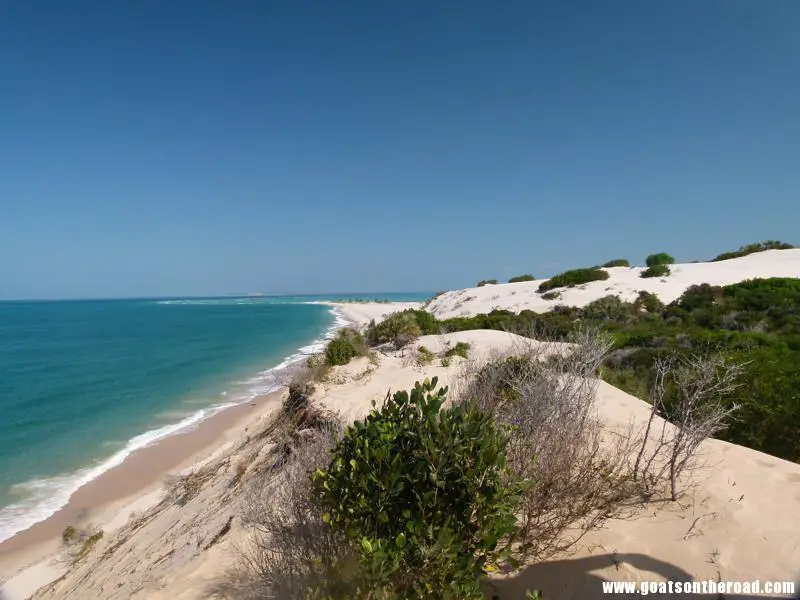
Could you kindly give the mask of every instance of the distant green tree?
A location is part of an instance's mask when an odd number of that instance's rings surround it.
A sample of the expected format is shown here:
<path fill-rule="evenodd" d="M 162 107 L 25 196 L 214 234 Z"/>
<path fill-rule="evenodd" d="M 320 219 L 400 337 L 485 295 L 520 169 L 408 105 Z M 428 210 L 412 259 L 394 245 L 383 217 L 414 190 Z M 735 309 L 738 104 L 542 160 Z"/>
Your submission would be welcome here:
<path fill-rule="evenodd" d="M 649 267 L 654 267 L 656 266 L 673 264 L 676 260 L 671 255 L 662 252 L 662 253 L 653 254 L 649 255 L 646 259 L 646 265 Z"/>

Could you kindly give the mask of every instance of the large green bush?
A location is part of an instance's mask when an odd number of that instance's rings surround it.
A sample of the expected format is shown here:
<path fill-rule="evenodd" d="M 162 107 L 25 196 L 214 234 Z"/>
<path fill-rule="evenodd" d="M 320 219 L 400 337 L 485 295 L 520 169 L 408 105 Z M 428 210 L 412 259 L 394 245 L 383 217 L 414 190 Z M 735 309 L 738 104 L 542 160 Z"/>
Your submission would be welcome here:
<path fill-rule="evenodd" d="M 568 271 L 562 273 L 554 276 L 540 284 L 538 288 L 539 293 L 546 292 L 553 289 L 561 287 L 571 287 L 595 281 L 605 280 L 609 278 L 608 272 L 598 268 L 582 268 Z"/>
<path fill-rule="evenodd" d="M 478 282 L 477 287 L 482 287 L 488 285 L 494 285 L 498 283 L 499 282 L 495 279 L 491 279 L 487 280 L 482 280 Z"/>
<path fill-rule="evenodd" d="M 515 509 L 523 489 L 506 466 L 507 436 L 490 417 L 472 405 L 459 404 L 443 409 L 447 388 L 436 390 L 437 379 L 416 384 L 412 392 L 397 392 L 378 410 L 374 408 L 366 419 L 351 426 L 335 449 L 328 469 L 315 471 L 313 477 L 316 494 L 326 511 L 324 520 L 353 540 L 359 560 L 356 595 L 369 589 L 371 598 L 483 599 L 481 584 L 487 572 L 511 557 L 511 541 L 516 528 Z"/>
<path fill-rule="evenodd" d="M 671 255 L 661 252 L 663 253 L 652 254 L 647 257 L 645 262 L 647 267 L 654 267 L 660 265 L 667 265 L 672 264 L 676 261 Z"/>
<path fill-rule="evenodd" d="M 768 241 L 755 243 L 743 246 L 736 251 L 723 253 L 714 258 L 711 262 L 723 261 L 748 255 L 750 254 L 774 249 L 779 250 L 792 249 L 796 247 L 791 244 L 775 240 Z"/>
<path fill-rule="evenodd" d="M 522 275 L 514 276 L 509 279 L 508 283 L 514 283 L 530 281 L 534 281 L 535 277 L 531 274 L 524 274 Z"/>

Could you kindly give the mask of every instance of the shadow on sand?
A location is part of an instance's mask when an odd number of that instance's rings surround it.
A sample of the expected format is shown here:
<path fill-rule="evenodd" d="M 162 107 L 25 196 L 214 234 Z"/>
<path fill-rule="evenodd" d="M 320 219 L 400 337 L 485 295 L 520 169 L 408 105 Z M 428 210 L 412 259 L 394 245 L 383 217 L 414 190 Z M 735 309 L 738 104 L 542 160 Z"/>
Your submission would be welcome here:
<path fill-rule="evenodd" d="M 645 595 L 617 593 L 604 594 L 602 582 L 615 580 L 608 569 L 617 569 L 620 573 L 619 581 L 633 579 L 629 576 L 632 570 L 639 572 L 642 580 L 648 580 L 648 573 L 652 573 L 650 579 L 686 582 L 694 580 L 691 575 L 675 565 L 641 554 L 603 554 L 590 557 L 552 561 L 528 566 L 506 578 L 494 581 L 492 586 L 501 600 L 524 600 L 526 590 L 539 589 L 544 600 L 597 600 L 647 598 L 654 600 L 678 599 L 711 600 L 785 600 L 794 596 L 700 594 L 686 593 L 661 594 L 655 593 Z M 606 577 L 598 575 L 594 571 L 602 571 Z"/>

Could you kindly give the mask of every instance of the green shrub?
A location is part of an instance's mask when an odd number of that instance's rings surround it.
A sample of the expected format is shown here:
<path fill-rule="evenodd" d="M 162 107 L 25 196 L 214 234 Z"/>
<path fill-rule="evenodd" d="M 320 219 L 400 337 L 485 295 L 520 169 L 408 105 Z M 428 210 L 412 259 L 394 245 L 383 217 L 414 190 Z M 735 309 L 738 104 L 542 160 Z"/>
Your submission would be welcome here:
<path fill-rule="evenodd" d="M 370 346 L 386 343 L 393 343 L 399 349 L 427 332 L 422 328 L 433 329 L 437 323 L 435 317 L 424 311 L 410 309 L 392 314 L 385 320 L 377 324 L 373 320 L 369 325 L 366 332 L 366 339 Z"/>
<path fill-rule="evenodd" d="M 509 279 L 508 283 L 514 283 L 530 281 L 534 281 L 535 277 L 530 274 L 524 274 L 522 275 L 515 276 Z"/>
<path fill-rule="evenodd" d="M 670 268 L 665 264 L 657 264 L 652 266 L 651 266 L 641 272 L 640 277 L 644 278 L 665 277 L 671 274 Z"/>
<path fill-rule="evenodd" d="M 601 268 L 625 267 L 630 267 L 630 262 L 626 259 L 614 259 L 603 264 Z"/>
<path fill-rule="evenodd" d="M 584 306 L 582 311 L 584 318 L 595 320 L 624 322 L 630 319 L 632 307 L 630 304 L 623 302 L 617 295 L 607 295 L 596 300 Z"/>
<path fill-rule="evenodd" d="M 470 344 L 465 342 L 457 342 L 456 345 L 446 351 L 445 354 L 446 357 L 450 357 L 459 356 L 467 359 L 470 347 Z"/>
<path fill-rule="evenodd" d="M 562 295 L 560 291 L 550 291 L 542 294 L 542 299 L 550 301 L 551 300 L 555 300 L 559 299 Z"/>
<path fill-rule="evenodd" d="M 417 349 L 417 356 L 416 361 L 418 365 L 422 366 L 427 365 L 432 363 L 435 357 L 435 356 L 427 347 L 423 346 L 419 346 Z"/>
<path fill-rule="evenodd" d="M 723 253 L 714 258 L 711 262 L 723 261 L 748 255 L 754 253 L 770 250 L 782 250 L 796 248 L 793 245 L 775 240 L 768 240 L 768 241 L 751 244 L 740 247 L 737 251 Z"/>
<path fill-rule="evenodd" d="M 444 367 L 450 367 L 452 363 L 452 359 L 449 357 L 443 357 L 441 360 L 441 366 Z"/>
<path fill-rule="evenodd" d="M 553 289 L 561 287 L 571 287 L 595 281 L 605 280 L 609 278 L 608 272 L 597 268 L 582 268 L 568 271 L 562 273 L 554 276 L 540 284 L 538 288 L 539 293 L 546 292 Z"/>
<path fill-rule="evenodd" d="M 495 279 L 492 279 L 488 280 L 483 280 L 479 282 L 478 281 L 477 287 L 482 287 L 488 285 L 494 285 L 498 283 L 499 282 Z"/>
<path fill-rule="evenodd" d="M 347 365 L 353 357 L 365 354 L 365 346 L 363 337 L 357 332 L 351 329 L 342 329 L 338 333 L 336 337 L 328 343 L 325 352 L 325 361 L 328 366 Z"/>
<path fill-rule="evenodd" d="M 647 267 L 652 267 L 662 265 L 667 265 L 672 264 L 676 261 L 671 255 L 661 252 L 663 253 L 652 254 L 647 257 L 645 262 Z"/>
<path fill-rule="evenodd" d="M 74 541 L 78 538 L 79 534 L 78 530 L 72 525 L 68 525 L 62 532 L 62 541 L 66 544 L 70 543 Z"/>
<path fill-rule="evenodd" d="M 434 391 L 438 380 L 418 382 L 411 392 L 396 392 L 380 410 L 373 409 L 367 418 L 348 427 L 326 470 L 317 470 L 313 475 L 315 494 L 326 511 L 323 520 L 352 539 L 359 557 L 358 591 L 371 591 L 370 598 L 483 599 L 482 584 L 487 571 L 505 562 L 511 555 L 510 543 L 516 528 L 515 511 L 522 489 L 506 465 L 507 436 L 488 415 L 469 405 L 458 404 L 442 410 L 447 388 Z"/>
<path fill-rule="evenodd" d="M 657 295 L 646 291 L 640 291 L 636 300 L 634 301 L 633 306 L 634 311 L 638 313 L 643 309 L 647 312 L 653 314 L 662 312 L 664 310 L 665 306 L 658 297 Z"/>

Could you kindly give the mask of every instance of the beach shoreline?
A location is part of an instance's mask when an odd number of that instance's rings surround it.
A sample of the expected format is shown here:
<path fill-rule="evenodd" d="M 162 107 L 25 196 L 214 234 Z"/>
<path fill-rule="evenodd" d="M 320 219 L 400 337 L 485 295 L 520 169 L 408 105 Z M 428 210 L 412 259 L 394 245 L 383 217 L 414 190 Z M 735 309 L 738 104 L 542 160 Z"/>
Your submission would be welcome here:
<path fill-rule="evenodd" d="M 279 408 L 292 372 L 300 366 L 306 356 L 320 351 L 339 328 L 363 324 L 363 315 L 347 310 L 347 304 L 325 302 L 333 317 L 333 324 L 312 342 L 267 371 L 278 372 L 279 389 L 218 410 L 189 428 L 178 431 L 134 451 L 121 462 L 80 487 L 70 497 L 67 504 L 48 517 L 0 542 L 0 583 L 0 596 L 4 600 L 23 600 L 40 587 L 61 576 L 62 532 L 69 525 L 80 527 L 93 527 L 109 533 L 125 524 L 132 513 L 144 510 L 160 502 L 163 496 L 165 478 L 197 468 L 245 437 L 250 429 L 269 417 Z"/>

